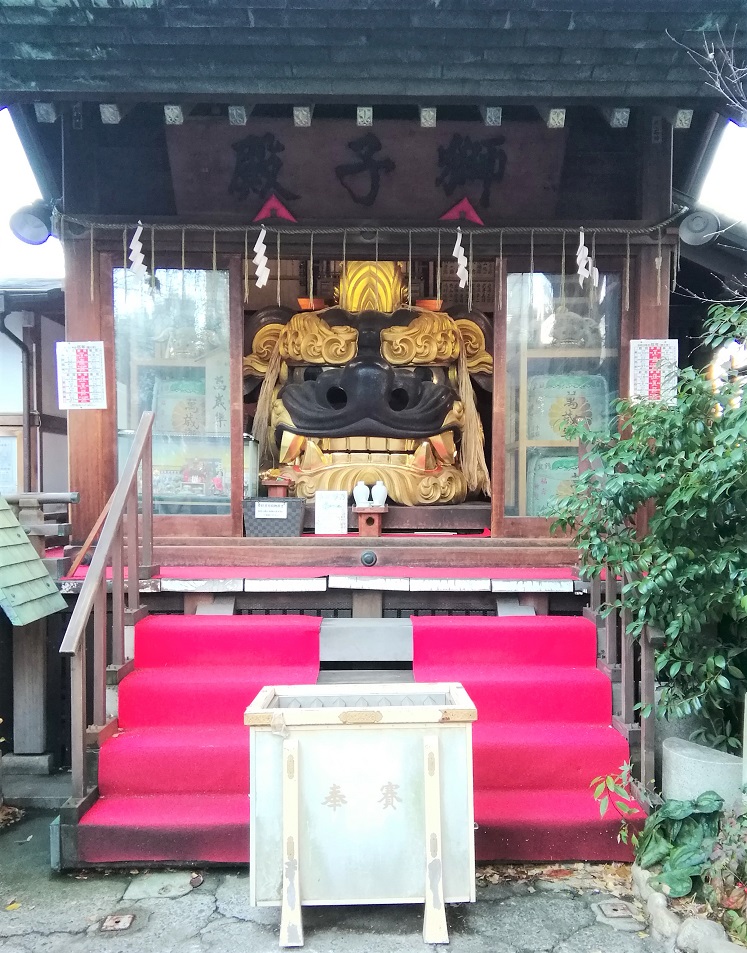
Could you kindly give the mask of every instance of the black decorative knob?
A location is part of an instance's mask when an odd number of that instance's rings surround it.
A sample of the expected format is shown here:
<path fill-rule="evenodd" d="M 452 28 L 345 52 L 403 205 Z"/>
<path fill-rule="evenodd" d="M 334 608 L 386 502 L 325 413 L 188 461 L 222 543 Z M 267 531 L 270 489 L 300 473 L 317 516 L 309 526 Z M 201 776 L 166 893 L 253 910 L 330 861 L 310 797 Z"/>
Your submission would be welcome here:
<path fill-rule="evenodd" d="M 377 562 L 377 556 L 375 552 L 368 550 L 362 553 L 360 558 L 363 565 L 367 567 L 373 567 Z"/>

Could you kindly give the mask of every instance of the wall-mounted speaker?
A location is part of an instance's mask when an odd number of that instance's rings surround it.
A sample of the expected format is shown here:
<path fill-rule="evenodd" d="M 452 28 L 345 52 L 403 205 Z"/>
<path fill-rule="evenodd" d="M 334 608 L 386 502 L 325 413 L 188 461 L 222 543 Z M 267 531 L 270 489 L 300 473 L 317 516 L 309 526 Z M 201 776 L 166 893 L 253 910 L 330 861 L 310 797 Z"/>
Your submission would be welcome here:
<path fill-rule="evenodd" d="M 686 244 L 693 246 L 699 246 L 706 245 L 715 241 L 720 231 L 721 227 L 718 217 L 713 212 L 701 210 L 689 213 L 681 222 L 679 228 L 679 234 L 682 241 Z"/>

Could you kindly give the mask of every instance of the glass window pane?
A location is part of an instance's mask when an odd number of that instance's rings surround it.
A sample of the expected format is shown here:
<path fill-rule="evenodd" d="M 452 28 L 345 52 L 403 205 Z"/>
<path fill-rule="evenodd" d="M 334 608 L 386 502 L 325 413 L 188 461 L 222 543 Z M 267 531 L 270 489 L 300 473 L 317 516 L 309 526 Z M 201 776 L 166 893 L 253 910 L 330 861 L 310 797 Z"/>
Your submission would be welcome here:
<path fill-rule="evenodd" d="M 538 273 L 507 275 L 507 326 L 505 516 L 552 516 L 553 500 L 567 492 L 578 469 L 577 442 L 568 440 L 563 429 L 570 423 L 581 418 L 597 430 L 610 427 L 613 401 L 617 396 L 619 371 L 620 279 L 617 274 L 600 274 L 596 289 L 587 279 L 582 290 L 576 277 Z"/>
<path fill-rule="evenodd" d="M 230 512 L 230 434 L 229 307 L 229 280 L 227 271 L 156 269 L 155 287 L 120 268 L 113 272 L 117 395 L 118 454 L 121 471 L 142 412 L 155 410 L 153 434 L 153 470 L 154 512 L 164 514 L 225 514 Z"/>

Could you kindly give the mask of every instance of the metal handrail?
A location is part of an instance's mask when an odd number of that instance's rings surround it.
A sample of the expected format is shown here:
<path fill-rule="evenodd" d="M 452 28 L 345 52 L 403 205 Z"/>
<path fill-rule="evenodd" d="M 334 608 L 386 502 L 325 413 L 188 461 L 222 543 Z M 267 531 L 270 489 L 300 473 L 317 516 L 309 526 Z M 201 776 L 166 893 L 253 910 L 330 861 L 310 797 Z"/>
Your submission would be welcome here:
<path fill-rule="evenodd" d="M 155 413 L 148 411 L 142 415 L 126 462 L 110 503 L 108 513 L 60 648 L 60 653 L 71 658 L 71 751 L 73 798 L 84 798 L 87 793 L 86 760 L 87 734 L 87 715 L 86 630 L 92 611 L 94 616 L 93 689 L 93 725 L 101 728 L 106 720 L 107 618 L 106 569 L 112 560 L 112 663 L 119 666 L 125 662 L 124 543 L 125 530 L 127 538 L 127 609 L 132 623 L 139 608 L 139 580 L 141 567 L 152 567 L 153 555 L 152 429 Z M 139 546 L 138 508 L 138 471 L 142 466 L 142 536 Z"/>

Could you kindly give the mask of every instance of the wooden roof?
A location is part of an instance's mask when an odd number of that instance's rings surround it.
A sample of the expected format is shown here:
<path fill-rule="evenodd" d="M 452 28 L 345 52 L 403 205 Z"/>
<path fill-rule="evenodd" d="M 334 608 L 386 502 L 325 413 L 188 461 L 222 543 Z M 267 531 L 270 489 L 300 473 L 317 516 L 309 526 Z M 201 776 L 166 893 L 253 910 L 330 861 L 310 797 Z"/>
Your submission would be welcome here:
<path fill-rule="evenodd" d="M 311 102 L 350 100 L 382 101 L 527 103 L 542 100 L 628 104 L 639 101 L 677 101 L 678 105 L 718 99 L 694 61 L 675 40 L 701 49 L 704 35 L 714 40 L 719 29 L 727 40 L 745 23 L 746 0 L 236 0 L 0 0 L 0 94 L 9 102 L 40 98 L 98 99 L 102 97 L 288 100 Z M 742 29 L 736 40 L 745 49 L 747 30 Z"/>
<path fill-rule="evenodd" d="M 4 498 L 0 497 L 0 607 L 6 614 L 13 625 L 24 625 L 66 608 L 66 603 L 48 573 L 43 563 Z"/>

